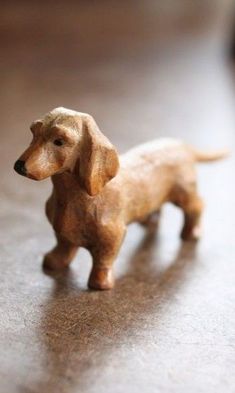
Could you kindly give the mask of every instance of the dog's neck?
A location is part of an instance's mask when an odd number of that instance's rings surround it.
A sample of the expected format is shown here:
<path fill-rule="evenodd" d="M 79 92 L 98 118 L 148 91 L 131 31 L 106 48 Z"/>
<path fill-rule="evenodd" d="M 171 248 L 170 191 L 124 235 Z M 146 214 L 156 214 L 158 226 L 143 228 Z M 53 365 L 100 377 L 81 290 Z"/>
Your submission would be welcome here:
<path fill-rule="evenodd" d="M 66 191 L 72 192 L 70 191 L 74 190 L 77 193 L 81 192 L 82 194 L 86 194 L 85 190 L 81 187 L 77 177 L 75 174 L 68 171 L 58 174 L 56 174 L 51 177 L 53 185 L 59 195 L 62 195 L 66 193 Z"/>

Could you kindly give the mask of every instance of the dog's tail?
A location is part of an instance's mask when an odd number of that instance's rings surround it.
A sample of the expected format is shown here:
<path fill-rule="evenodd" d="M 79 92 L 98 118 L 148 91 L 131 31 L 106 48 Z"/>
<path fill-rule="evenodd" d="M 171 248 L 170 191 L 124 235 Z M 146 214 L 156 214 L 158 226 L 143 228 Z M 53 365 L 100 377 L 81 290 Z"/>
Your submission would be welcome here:
<path fill-rule="evenodd" d="M 194 157 L 196 162 L 211 162 L 224 159 L 228 157 L 230 153 L 229 150 L 221 150 L 210 152 L 203 152 L 193 149 L 193 151 Z"/>

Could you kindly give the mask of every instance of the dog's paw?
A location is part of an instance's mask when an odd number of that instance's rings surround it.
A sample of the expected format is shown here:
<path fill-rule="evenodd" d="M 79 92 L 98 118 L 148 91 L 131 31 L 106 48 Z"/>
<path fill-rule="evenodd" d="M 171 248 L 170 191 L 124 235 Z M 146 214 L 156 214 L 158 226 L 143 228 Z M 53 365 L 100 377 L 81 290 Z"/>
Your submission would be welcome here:
<path fill-rule="evenodd" d="M 192 230 L 188 231 L 189 230 L 183 230 L 181 234 L 181 236 L 182 240 L 187 241 L 198 241 L 201 237 L 201 227 L 199 226 L 195 226 Z"/>
<path fill-rule="evenodd" d="M 43 269 L 50 270 L 60 270 L 65 269 L 68 267 L 68 263 L 67 263 L 63 260 L 61 260 L 59 256 L 56 254 L 52 252 L 50 252 L 46 254 L 43 260 Z"/>
<path fill-rule="evenodd" d="M 88 280 L 88 285 L 90 289 L 103 290 L 108 290 L 113 288 L 114 286 L 114 277 L 112 269 L 106 269 L 102 268 L 104 269 L 93 269 L 90 275 L 89 282 Z"/>

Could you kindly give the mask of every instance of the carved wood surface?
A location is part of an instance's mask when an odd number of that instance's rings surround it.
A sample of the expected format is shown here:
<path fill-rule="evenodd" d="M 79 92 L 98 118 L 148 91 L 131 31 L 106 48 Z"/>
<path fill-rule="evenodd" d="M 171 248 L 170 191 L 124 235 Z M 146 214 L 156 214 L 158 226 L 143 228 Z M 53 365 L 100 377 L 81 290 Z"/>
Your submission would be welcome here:
<path fill-rule="evenodd" d="M 199 29 L 200 34 L 192 39 L 186 34 L 175 47 L 171 38 L 167 44 L 162 40 L 172 23 L 162 23 L 163 32 L 158 42 L 153 32 L 160 24 L 154 23 L 153 2 L 149 2 L 144 14 L 141 9 L 127 2 L 126 8 L 104 5 L 100 8 L 87 2 L 54 8 L 54 3 L 17 2 L 15 8 L 10 1 L 4 5 L 3 22 L 1 26 L 1 141 L 0 146 L 1 174 L 0 178 L 1 208 L 0 264 L 1 268 L 0 345 L 0 392 L 20 393 L 129 392 L 225 393 L 234 391 L 234 334 L 235 265 L 234 238 L 235 163 L 233 157 L 226 161 L 198 167 L 200 193 L 206 202 L 202 239 L 197 247 L 184 244 L 178 239 L 183 217 L 176 208 L 166 206 L 162 215 L 158 236 L 153 236 L 141 226 L 134 224 L 129 227 L 126 238 L 115 265 L 116 285 L 114 290 L 106 292 L 87 291 L 87 280 L 91 265 L 90 255 L 82 249 L 68 273 L 46 275 L 41 268 L 43 254 L 54 244 L 54 237 L 43 211 L 44 203 L 51 190 L 51 181 L 34 182 L 13 173 L 12 164 L 30 141 L 29 123 L 51 108 L 61 105 L 93 114 L 100 127 L 121 153 L 137 144 L 163 136 L 182 138 L 198 148 L 209 149 L 228 147 L 234 149 L 234 100 L 231 75 L 210 37 Z M 80 34 L 81 23 L 87 28 Z M 65 17 L 69 13 L 76 23 Z M 137 28 L 133 27 L 134 20 L 138 20 Z M 203 7 L 202 19 L 207 15 Z M 67 33 L 62 35 L 65 24 Z"/>

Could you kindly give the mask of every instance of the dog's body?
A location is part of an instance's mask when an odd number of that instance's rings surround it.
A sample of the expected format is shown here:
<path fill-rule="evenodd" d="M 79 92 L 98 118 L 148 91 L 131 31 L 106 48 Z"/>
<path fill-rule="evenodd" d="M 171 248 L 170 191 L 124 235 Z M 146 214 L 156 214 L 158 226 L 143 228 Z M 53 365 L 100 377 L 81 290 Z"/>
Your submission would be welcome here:
<path fill-rule="evenodd" d="M 80 246 L 88 249 L 93 257 L 93 267 L 89 282 L 91 288 L 107 289 L 113 287 L 112 265 L 122 243 L 128 224 L 135 221 L 147 224 L 155 213 L 159 212 L 163 203 L 171 202 L 183 209 L 185 221 L 182 233 L 183 239 L 197 239 L 199 235 L 199 227 L 202 208 L 202 202 L 197 193 L 195 167 L 196 161 L 212 161 L 223 157 L 225 153 L 204 154 L 196 152 L 190 147 L 179 141 L 171 139 L 160 139 L 137 147 L 118 158 L 116 150 L 99 130 L 93 119 L 88 115 L 61 108 L 57 108 L 46 116 L 44 121 L 35 122 L 32 128 L 36 128 L 36 140 L 22 156 L 19 162 L 24 162 L 24 173 L 15 168 L 20 173 L 35 179 L 39 179 L 52 176 L 53 192 L 46 205 L 47 216 L 55 231 L 58 242 L 57 246 L 45 257 L 44 263 L 45 267 L 56 269 L 68 266 Z M 51 136 L 57 130 L 63 130 L 64 138 L 68 136 L 72 139 L 64 143 L 64 151 L 62 155 L 62 146 L 52 153 Z M 46 163 L 41 160 L 46 153 L 51 161 L 50 169 L 46 171 Z M 35 165 L 35 158 L 31 160 L 32 155 L 37 155 L 36 160 L 41 166 Z M 53 143 L 58 146 L 58 138 Z M 45 143 L 47 147 L 45 154 Z"/>
<path fill-rule="evenodd" d="M 99 232 L 101 227 L 106 226 L 116 229 L 119 225 L 123 228 L 128 224 L 135 221 L 143 222 L 149 216 L 160 209 L 161 205 L 165 202 L 181 203 L 178 199 L 179 190 L 181 199 L 183 194 L 187 195 L 196 191 L 196 184 L 194 164 L 195 159 L 191 151 L 181 143 L 171 139 L 160 139 L 133 149 L 120 157 L 120 167 L 118 173 L 103 189 L 98 195 L 91 197 L 80 185 L 73 173 L 66 172 L 52 176 L 52 180 L 54 187 L 53 193 L 47 203 L 47 215 L 56 232 L 78 246 L 88 247 L 90 238 L 94 235 L 101 240 Z M 71 220 L 71 216 L 76 217 L 76 219 Z"/>

